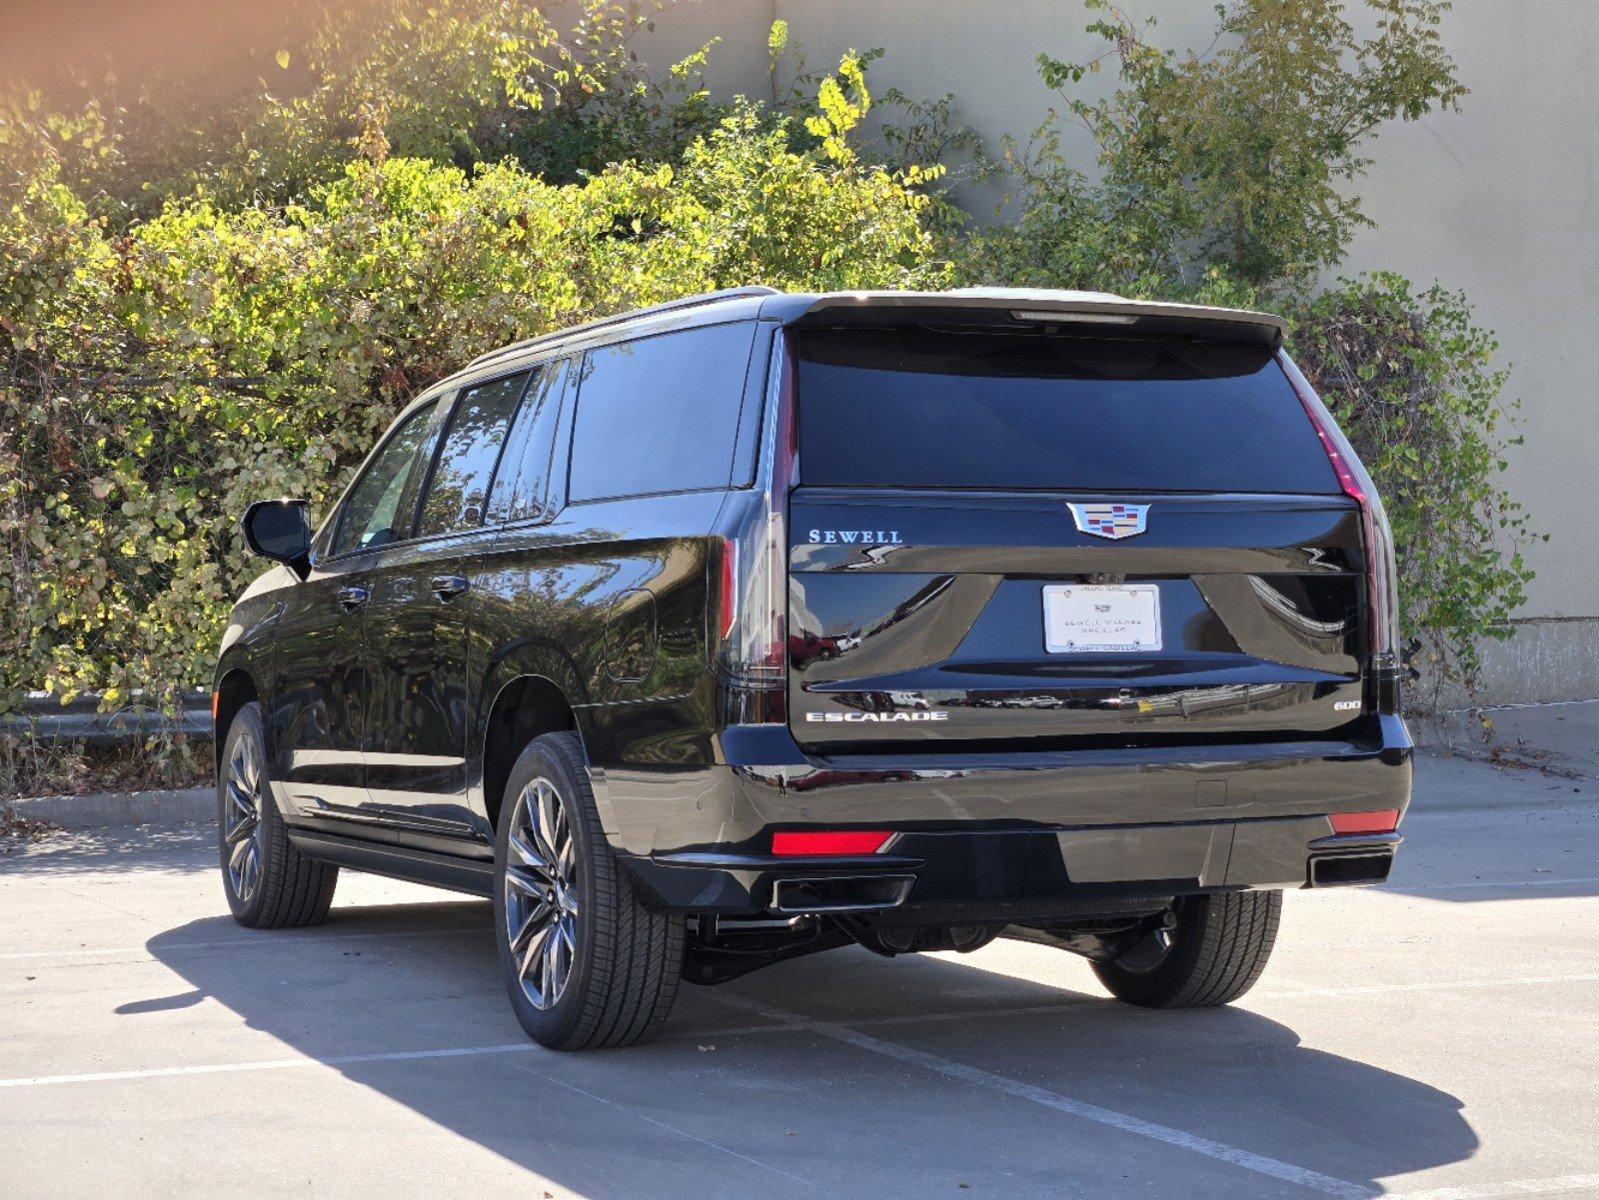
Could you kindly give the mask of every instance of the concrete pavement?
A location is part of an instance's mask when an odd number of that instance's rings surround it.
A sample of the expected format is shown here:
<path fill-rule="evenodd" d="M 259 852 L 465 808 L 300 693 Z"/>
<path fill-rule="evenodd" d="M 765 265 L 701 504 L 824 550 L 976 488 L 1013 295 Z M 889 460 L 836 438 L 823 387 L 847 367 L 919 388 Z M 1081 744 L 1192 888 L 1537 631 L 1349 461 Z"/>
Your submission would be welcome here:
<path fill-rule="evenodd" d="M 148 828 L 61 835 L 0 860 L 0 1196 L 255 1196 L 810 1197 L 1045 1196 L 1226 1198 L 1394 1195 L 1459 1200 L 1530 1195 L 1599 1196 L 1599 780 L 1426 757 L 1395 881 L 1384 889 L 1290 894 L 1275 958 L 1258 988 L 1232 1009 L 1154 1014 L 1111 1002 L 1078 958 L 1004 940 L 975 953 L 882 960 L 860 951 L 831 951 L 711 989 L 686 987 L 664 1037 L 644 1047 L 580 1055 L 552 1055 L 524 1041 L 499 988 L 487 905 L 346 872 L 331 921 L 315 931 L 243 931 L 225 915 L 209 830 Z"/>

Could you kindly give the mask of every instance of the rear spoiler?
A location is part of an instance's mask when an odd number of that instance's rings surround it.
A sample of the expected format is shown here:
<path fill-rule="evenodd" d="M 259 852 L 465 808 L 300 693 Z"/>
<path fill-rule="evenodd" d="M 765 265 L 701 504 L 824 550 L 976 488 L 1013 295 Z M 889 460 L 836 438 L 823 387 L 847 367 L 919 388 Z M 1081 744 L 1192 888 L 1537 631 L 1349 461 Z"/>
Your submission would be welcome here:
<path fill-rule="evenodd" d="M 1138 335 L 1159 334 L 1246 343 L 1277 350 L 1284 338 L 1287 325 L 1281 317 L 1263 312 L 1176 303 L 1132 300 L 1104 293 L 995 288 L 970 288 L 939 292 L 879 291 L 776 296 L 763 305 L 763 315 L 775 316 L 789 325 L 902 324 L 910 322 L 979 324 L 1018 327 L 1062 326 Z"/>

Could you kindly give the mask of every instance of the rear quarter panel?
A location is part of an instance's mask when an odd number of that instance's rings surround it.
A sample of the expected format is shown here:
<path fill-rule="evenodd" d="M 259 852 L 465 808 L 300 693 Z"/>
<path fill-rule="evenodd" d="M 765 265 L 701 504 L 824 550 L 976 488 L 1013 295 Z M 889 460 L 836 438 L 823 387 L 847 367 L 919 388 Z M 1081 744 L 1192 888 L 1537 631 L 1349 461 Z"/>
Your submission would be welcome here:
<path fill-rule="evenodd" d="M 694 785 L 682 777 L 714 764 L 713 691 L 706 650 L 707 538 L 726 495 L 719 491 L 645 497 L 568 506 L 551 524 L 503 530 L 475 583 L 481 605 L 468 656 L 481 667 L 474 748 L 480 765 L 493 704 L 506 686 L 522 676 L 542 676 L 559 686 L 572 705 L 590 763 L 602 820 L 607 832 L 620 840 L 625 824 L 653 828 L 662 810 L 693 801 Z"/>

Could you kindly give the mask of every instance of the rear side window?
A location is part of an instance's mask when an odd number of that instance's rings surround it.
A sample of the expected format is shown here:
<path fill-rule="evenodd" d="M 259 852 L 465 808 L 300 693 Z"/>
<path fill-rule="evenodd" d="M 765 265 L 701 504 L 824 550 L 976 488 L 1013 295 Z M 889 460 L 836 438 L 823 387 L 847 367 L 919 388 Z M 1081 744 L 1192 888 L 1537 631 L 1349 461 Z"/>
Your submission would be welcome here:
<path fill-rule="evenodd" d="M 803 481 L 815 485 L 1126 491 L 1340 493 L 1337 479 L 1296 394 L 1270 351 L 1253 347 L 1172 339 L 1122 339 L 921 327 L 802 331 L 798 336 L 797 395 Z"/>
<path fill-rule="evenodd" d="M 547 515 L 550 474 L 561 407 L 562 386 L 569 371 L 569 360 L 561 359 L 540 365 L 519 409 L 493 482 L 489 505 L 489 520 L 496 522 L 535 519 Z"/>
<path fill-rule="evenodd" d="M 491 483 L 512 418 L 530 377 L 527 371 L 464 389 L 452 413 L 426 489 L 417 535 L 426 536 L 473 528 L 482 523 Z"/>
<path fill-rule="evenodd" d="M 571 458 L 569 497 L 572 502 L 644 494 L 728 487 L 746 372 L 755 328 L 748 322 L 686 330 L 600 348 L 585 355 L 577 400 Z"/>

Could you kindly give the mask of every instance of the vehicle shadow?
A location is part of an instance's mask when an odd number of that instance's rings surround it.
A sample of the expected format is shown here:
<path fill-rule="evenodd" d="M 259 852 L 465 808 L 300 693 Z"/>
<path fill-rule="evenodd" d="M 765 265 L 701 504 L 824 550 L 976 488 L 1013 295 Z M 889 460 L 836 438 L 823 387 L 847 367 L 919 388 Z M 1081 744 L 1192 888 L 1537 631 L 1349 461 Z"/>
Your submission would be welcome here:
<path fill-rule="evenodd" d="M 673 1019 L 654 1043 L 619 1051 L 562 1056 L 528 1046 L 503 997 L 487 905 L 471 902 L 339 908 L 320 929 L 276 933 L 239 931 L 226 916 L 193 921 L 151 938 L 147 949 L 188 984 L 186 990 L 119 1008 L 128 1020 L 149 1020 L 208 996 L 286 1045 L 519 1166 L 587 1197 L 638 1195 L 640 1180 L 656 1180 L 651 1195 L 749 1195 L 737 1162 L 721 1159 L 729 1180 L 707 1190 L 678 1184 L 665 1162 L 684 1148 L 628 1144 L 685 1128 L 726 1138 L 814 1186 L 844 1194 L 923 1195 L 925 1180 L 891 1173 L 958 1153 L 965 1172 L 1008 1179 L 1007 1194 L 1121 1194 L 1105 1188 L 1105 1156 L 1148 1158 L 1226 1181 L 1222 1192 L 1186 1188 L 1186 1194 L 1257 1197 L 1307 1194 L 1299 1187 L 923 1068 L 830 1035 L 833 1022 L 891 1044 L 1315 1172 L 1382 1193 L 1375 1181 L 1469 1158 L 1479 1143 L 1454 1096 L 1412 1078 L 1303 1044 L 1292 1028 L 1240 1007 L 1165 1013 L 1133 1009 L 1094 993 L 1079 963 L 1062 955 L 1062 988 L 1003 973 L 1001 956 L 909 956 L 891 962 L 857 950 L 834 951 L 762 971 L 717 989 L 684 987 Z M 854 1136 L 861 1128 L 898 1129 L 900 1139 L 935 1119 L 951 1131 L 901 1144 L 903 1162 L 885 1164 L 883 1138 Z M 418 1051 L 477 1048 L 493 1052 L 406 1061 Z M 1146 1194 L 1146 1184 L 1110 1177 L 1131 1194 Z M 1010 1129 L 1009 1141 L 978 1130 Z"/>
<path fill-rule="evenodd" d="M 1369 1188 L 1374 1196 L 1385 1190 L 1375 1181 L 1468 1159 L 1479 1145 L 1458 1097 L 1414 1078 L 1304 1044 L 1294 1028 L 1241 1006 L 1156 1012 L 1110 1000 L 1077 957 L 1061 953 L 1061 976 L 1077 986 L 1060 988 L 991 971 L 982 955 L 913 955 L 890 962 L 856 951 L 786 966 L 747 980 L 745 992 L 778 1007 L 821 1009 L 807 997 L 865 995 L 870 1001 L 841 1007 L 892 1014 L 896 1002 L 936 1018 L 924 1034 L 914 1022 L 865 1024 L 863 1031 L 1144 1120 Z M 1242 1174 L 1237 1195 L 1277 1194 L 1273 1187 Z M 940 1009 L 971 1012 L 970 1018 L 945 1018 Z M 1259 990 L 1272 990 L 1269 966 Z M 785 981 L 795 1002 L 783 1003 Z"/>

